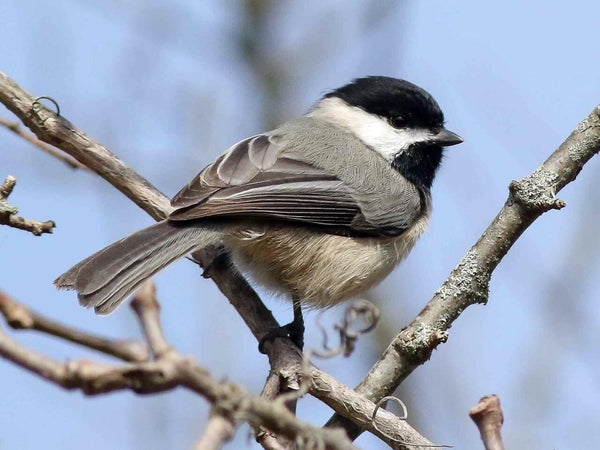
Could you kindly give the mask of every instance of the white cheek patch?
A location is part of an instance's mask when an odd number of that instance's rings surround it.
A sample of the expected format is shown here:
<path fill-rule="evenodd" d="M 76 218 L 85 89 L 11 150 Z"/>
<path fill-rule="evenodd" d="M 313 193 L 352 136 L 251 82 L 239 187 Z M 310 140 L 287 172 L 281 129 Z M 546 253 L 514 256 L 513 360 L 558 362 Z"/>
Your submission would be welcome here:
<path fill-rule="evenodd" d="M 377 151 L 388 161 L 392 161 L 397 154 L 408 148 L 413 144 L 430 140 L 432 136 L 429 131 L 422 129 L 397 129 L 391 126 L 386 119 L 368 113 L 357 107 L 350 106 L 339 98 L 331 97 L 319 102 L 313 111 L 307 115 L 324 119 L 348 129 L 352 132 L 367 145 Z"/>

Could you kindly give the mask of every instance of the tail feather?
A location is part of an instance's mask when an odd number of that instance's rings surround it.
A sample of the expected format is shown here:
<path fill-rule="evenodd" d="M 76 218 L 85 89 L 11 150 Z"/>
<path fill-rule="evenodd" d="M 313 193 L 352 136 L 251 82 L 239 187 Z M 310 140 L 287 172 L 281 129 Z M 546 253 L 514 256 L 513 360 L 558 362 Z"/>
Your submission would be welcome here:
<path fill-rule="evenodd" d="M 163 221 L 139 231 L 106 247 L 77 264 L 55 280 L 54 284 L 59 288 L 72 289 L 77 290 L 80 303 L 87 307 L 94 307 L 97 314 L 109 314 L 130 294 L 147 279 L 171 263 L 189 253 L 196 248 L 218 243 L 223 233 L 210 226 L 200 224 L 196 225 L 184 224 Z"/>

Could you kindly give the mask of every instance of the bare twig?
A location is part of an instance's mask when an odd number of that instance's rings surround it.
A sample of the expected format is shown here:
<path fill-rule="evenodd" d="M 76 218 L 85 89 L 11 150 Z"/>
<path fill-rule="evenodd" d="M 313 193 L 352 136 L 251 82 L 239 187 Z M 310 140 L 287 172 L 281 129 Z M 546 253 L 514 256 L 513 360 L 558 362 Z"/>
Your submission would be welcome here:
<path fill-rule="evenodd" d="M 281 443 L 277 436 L 275 436 L 269 432 L 263 429 L 256 437 L 257 442 L 266 450 L 292 450 L 294 447 L 293 443 L 289 442 L 289 445 Z"/>
<path fill-rule="evenodd" d="M 128 340 L 112 340 L 91 334 L 46 318 L 11 298 L 0 290 L 0 312 L 5 318 L 8 324 L 14 329 L 22 330 L 26 329 L 40 331 L 101 352 L 129 362 L 138 362 L 147 361 L 149 354 L 147 346 L 141 342 Z"/>
<path fill-rule="evenodd" d="M 145 179 L 126 165 L 112 153 L 72 124 L 62 116 L 58 116 L 51 111 L 40 105 L 39 109 L 34 111 L 33 106 L 35 98 L 2 72 L 0 72 L 0 101 L 12 112 L 42 141 L 59 148 L 105 179 L 157 220 L 164 219 L 172 209 L 168 198 L 161 193 Z"/>
<path fill-rule="evenodd" d="M 267 377 L 267 379 L 259 397 L 269 400 L 275 400 L 279 395 L 297 387 L 299 383 L 288 383 L 276 368 L 272 367 Z M 254 427 L 254 432 L 257 442 L 264 448 L 268 450 L 293 450 L 294 446 L 292 442 L 280 436 L 275 435 L 263 427 Z M 295 401 L 286 405 L 289 410 L 295 415 L 296 410 L 296 403 Z M 295 371 L 292 376 L 296 377 L 299 372 Z"/>
<path fill-rule="evenodd" d="M 559 148 L 538 168 L 529 176 L 511 183 L 508 199 L 499 213 L 473 247 L 469 250 L 426 306 L 412 322 L 398 334 L 356 389 L 370 399 L 376 401 L 392 393 L 413 370 L 428 360 L 433 350 L 448 337 L 447 331 L 453 323 L 468 306 L 479 303 L 486 303 L 488 299 L 488 285 L 493 271 L 520 236 L 540 215 L 552 209 L 560 209 L 566 205 L 554 195 L 574 179 L 584 166 L 600 149 L 600 106 L 598 106 L 577 127 Z M 327 425 L 336 427 L 343 426 L 352 438 L 356 438 L 362 431 L 348 420 L 333 416 Z"/>
<path fill-rule="evenodd" d="M 212 411 L 203 433 L 200 439 L 195 446 L 195 450 L 219 450 L 227 442 L 231 440 L 235 431 L 235 426 L 231 421 L 221 415 L 218 412 Z"/>
<path fill-rule="evenodd" d="M 55 223 L 52 221 L 41 222 L 23 218 L 17 215 L 18 209 L 8 203 L 7 199 L 12 192 L 16 183 L 16 179 L 12 176 L 8 175 L 0 187 L 0 224 L 7 225 L 11 227 L 28 231 L 37 236 L 39 236 L 44 233 L 52 233 Z"/>
<path fill-rule="evenodd" d="M 89 361 L 72 361 L 64 364 L 55 361 L 23 346 L 10 338 L 0 330 L 0 356 L 45 379 L 67 389 L 79 389 L 88 395 L 96 395 L 126 389 L 139 393 L 152 393 L 166 391 L 178 386 L 184 386 L 209 400 L 223 414 L 227 415 L 237 421 L 241 420 L 264 424 L 267 428 L 294 440 L 298 439 L 309 440 L 327 449 L 349 450 L 355 448 L 341 430 L 324 430 L 299 420 L 283 406 L 251 395 L 235 384 L 220 382 L 212 378 L 207 371 L 188 358 L 184 358 L 173 351 L 165 354 L 155 361 L 135 363 L 121 366 L 112 366 Z"/>
<path fill-rule="evenodd" d="M 486 450 L 504 450 L 503 442 L 500 429 L 503 423 L 503 414 L 500 405 L 500 401 L 497 395 L 494 394 L 481 398 L 478 404 L 469 411 L 469 415 L 478 427 L 483 442 Z"/>
<path fill-rule="evenodd" d="M 155 296 L 156 290 L 154 283 L 149 279 L 135 295 L 130 304 L 137 316 L 149 346 L 155 359 L 159 359 L 167 353 L 173 350 L 165 339 L 160 322 L 160 306 Z"/>
<path fill-rule="evenodd" d="M 64 154 L 53 147 L 39 140 L 33 135 L 22 130 L 19 123 L 10 121 L 4 118 L 0 117 L 0 124 L 19 136 L 29 142 L 43 151 L 60 160 L 73 169 L 87 169 L 87 167 L 76 160 Z"/>

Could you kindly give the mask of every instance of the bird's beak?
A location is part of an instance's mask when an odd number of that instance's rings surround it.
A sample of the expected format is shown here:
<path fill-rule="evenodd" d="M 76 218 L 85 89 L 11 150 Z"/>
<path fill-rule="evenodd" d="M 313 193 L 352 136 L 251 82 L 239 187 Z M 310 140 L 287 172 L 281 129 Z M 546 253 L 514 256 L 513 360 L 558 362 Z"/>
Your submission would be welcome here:
<path fill-rule="evenodd" d="M 459 144 L 463 142 L 463 139 L 458 135 L 444 128 L 442 128 L 438 133 L 433 136 L 432 141 L 437 144 L 444 146 L 451 146 Z"/>

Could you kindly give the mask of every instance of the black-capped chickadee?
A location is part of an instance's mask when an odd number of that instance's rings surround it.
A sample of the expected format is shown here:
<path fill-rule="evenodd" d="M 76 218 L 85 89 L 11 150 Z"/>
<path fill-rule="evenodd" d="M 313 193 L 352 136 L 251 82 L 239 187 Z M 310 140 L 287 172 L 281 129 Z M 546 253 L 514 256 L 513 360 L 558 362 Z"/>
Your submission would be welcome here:
<path fill-rule="evenodd" d="M 145 280 L 174 261 L 197 249 L 210 245 L 224 244 L 230 251 L 235 264 L 265 286 L 290 295 L 294 301 L 295 325 L 286 333 L 296 334 L 302 318 L 300 304 L 318 308 L 329 307 L 358 294 L 380 282 L 406 256 L 426 227 L 431 209 L 430 189 L 445 147 L 461 143 L 462 138 L 444 128 L 444 116 L 436 101 L 426 91 L 406 81 L 387 77 L 373 76 L 358 79 L 325 95 L 301 118 L 289 121 L 273 131 L 253 136 L 234 145 L 201 172 L 173 198 L 171 205 L 176 208 L 166 220 L 139 231 L 95 253 L 70 269 L 54 282 L 58 288 L 76 289 L 81 304 L 101 314 L 110 313 Z M 301 336 L 292 336 L 301 344 Z"/>

